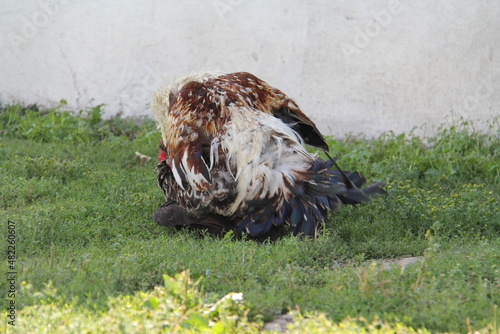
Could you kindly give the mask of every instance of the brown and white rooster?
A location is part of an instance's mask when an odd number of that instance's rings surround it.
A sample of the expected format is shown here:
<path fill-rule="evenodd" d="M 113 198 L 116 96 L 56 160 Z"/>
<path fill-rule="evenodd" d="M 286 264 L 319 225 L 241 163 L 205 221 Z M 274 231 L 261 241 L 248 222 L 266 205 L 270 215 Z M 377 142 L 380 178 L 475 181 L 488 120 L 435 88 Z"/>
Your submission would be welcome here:
<path fill-rule="evenodd" d="M 368 200 L 367 194 L 383 193 L 383 183 L 376 183 L 364 189 L 358 189 L 365 181 L 358 172 L 352 173 L 338 169 L 334 159 L 322 160 L 304 148 L 305 143 L 328 151 L 328 145 L 314 124 L 287 95 L 251 74 L 241 72 L 228 74 L 214 73 L 194 74 L 178 80 L 168 89 L 162 89 L 155 93 L 151 108 L 158 121 L 162 134 L 157 172 L 159 185 L 169 201 L 157 210 L 153 217 L 157 223 L 167 226 L 190 225 L 207 229 L 214 234 L 233 229 L 236 233 L 245 232 L 256 238 L 274 237 L 280 229 L 290 230 L 294 234 L 315 236 L 325 220 L 329 210 L 337 208 L 341 203 L 354 205 Z"/>

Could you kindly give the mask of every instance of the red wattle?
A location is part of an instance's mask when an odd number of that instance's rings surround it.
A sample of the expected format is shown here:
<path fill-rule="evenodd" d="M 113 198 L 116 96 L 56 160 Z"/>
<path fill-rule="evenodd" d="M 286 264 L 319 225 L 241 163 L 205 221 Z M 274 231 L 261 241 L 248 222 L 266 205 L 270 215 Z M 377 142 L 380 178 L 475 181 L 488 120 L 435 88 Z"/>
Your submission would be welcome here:
<path fill-rule="evenodd" d="M 158 160 L 161 161 L 165 160 L 167 157 L 166 153 L 162 150 L 161 149 L 158 155 Z"/>

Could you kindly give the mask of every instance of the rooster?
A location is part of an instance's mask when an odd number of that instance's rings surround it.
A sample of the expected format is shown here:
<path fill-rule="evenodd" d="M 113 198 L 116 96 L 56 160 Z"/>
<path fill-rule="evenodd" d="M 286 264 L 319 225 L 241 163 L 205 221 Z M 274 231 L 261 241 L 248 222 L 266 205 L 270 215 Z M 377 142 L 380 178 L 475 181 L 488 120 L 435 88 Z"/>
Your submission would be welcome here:
<path fill-rule="evenodd" d="M 250 73 L 239 72 L 230 74 L 216 73 L 193 74 L 178 80 L 169 89 L 160 89 L 154 95 L 151 109 L 157 120 L 162 134 L 158 164 L 156 168 L 159 185 L 168 201 L 154 212 L 153 219 L 162 226 L 180 226 L 189 225 L 205 229 L 215 234 L 231 230 L 238 234 L 245 233 L 254 238 L 273 238 L 284 231 L 299 235 L 316 237 L 330 210 L 338 208 L 341 203 L 354 205 L 367 201 L 369 195 L 384 192 L 382 181 L 361 190 L 365 180 L 359 173 L 344 171 L 338 168 L 335 159 L 324 160 L 306 150 L 305 143 L 328 152 L 328 145 L 312 120 L 304 114 L 296 103 L 285 94 Z"/>

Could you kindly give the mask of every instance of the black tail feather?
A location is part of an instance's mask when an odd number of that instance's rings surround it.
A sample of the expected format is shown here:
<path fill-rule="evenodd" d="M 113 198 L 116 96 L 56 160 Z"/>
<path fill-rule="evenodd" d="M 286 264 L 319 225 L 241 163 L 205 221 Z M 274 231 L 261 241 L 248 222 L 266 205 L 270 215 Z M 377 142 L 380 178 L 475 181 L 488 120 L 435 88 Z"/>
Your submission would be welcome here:
<path fill-rule="evenodd" d="M 336 162 L 336 158 L 333 158 L 329 155 L 327 151 L 324 151 L 324 152 L 332 163 L 334 164 L 338 172 L 339 172 L 343 179 L 347 188 L 352 189 L 357 188 L 347 176 L 345 172 L 340 168 Z"/>
<path fill-rule="evenodd" d="M 364 188 L 363 191 L 365 194 L 370 195 L 380 194 L 384 195 L 387 194 L 386 190 L 382 188 L 387 184 L 384 182 L 377 182 L 373 184 Z"/>
<path fill-rule="evenodd" d="M 354 205 L 360 204 L 369 201 L 369 199 L 364 193 L 364 192 L 358 189 L 349 189 L 342 194 L 338 194 L 339 199 L 340 199 L 343 204 Z"/>
<path fill-rule="evenodd" d="M 309 170 L 300 174 L 303 178 L 292 184 L 286 184 L 294 195 L 289 199 L 280 201 L 278 197 L 247 201 L 248 209 L 242 214 L 242 218 L 237 225 L 239 231 L 245 231 L 251 236 L 257 236 L 268 235 L 277 228 L 288 226 L 294 235 L 305 235 L 314 237 L 326 218 L 328 211 L 338 209 L 341 204 L 356 205 L 369 201 L 369 196 L 377 194 L 384 194 L 384 182 L 377 182 L 365 188 L 361 188 L 366 180 L 360 173 L 341 170 L 333 157 L 328 160 L 316 159 Z M 329 168 L 335 165 L 335 171 Z"/>

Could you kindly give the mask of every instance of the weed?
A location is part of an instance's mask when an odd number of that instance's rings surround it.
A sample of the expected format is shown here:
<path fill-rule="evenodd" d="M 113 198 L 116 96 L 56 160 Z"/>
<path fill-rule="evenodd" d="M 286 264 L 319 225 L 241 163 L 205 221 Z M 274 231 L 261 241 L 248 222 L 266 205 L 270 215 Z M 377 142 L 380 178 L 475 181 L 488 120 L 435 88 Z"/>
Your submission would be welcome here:
<path fill-rule="evenodd" d="M 18 138 L 26 139 L 37 142 L 51 142 L 63 140 L 78 142 L 88 142 L 101 140 L 115 136 L 122 136 L 132 139 L 138 135 L 140 128 L 136 123 L 122 118 L 118 116 L 113 117 L 107 120 L 103 119 L 103 104 L 81 110 L 75 114 L 69 111 L 63 109 L 67 102 L 62 99 L 58 107 L 47 110 L 40 110 L 37 106 L 25 107 L 18 105 L 9 105 L 4 108 L 0 109 L 0 133 L 3 137 Z M 154 124 L 149 120 L 145 120 L 142 125 L 152 128 Z"/>

